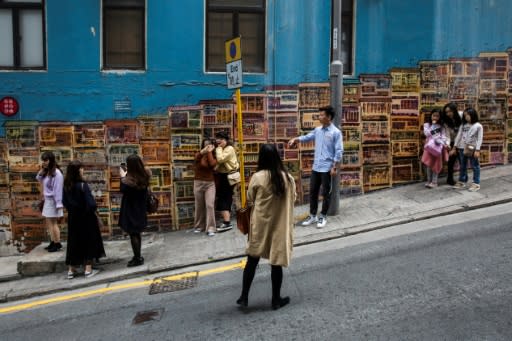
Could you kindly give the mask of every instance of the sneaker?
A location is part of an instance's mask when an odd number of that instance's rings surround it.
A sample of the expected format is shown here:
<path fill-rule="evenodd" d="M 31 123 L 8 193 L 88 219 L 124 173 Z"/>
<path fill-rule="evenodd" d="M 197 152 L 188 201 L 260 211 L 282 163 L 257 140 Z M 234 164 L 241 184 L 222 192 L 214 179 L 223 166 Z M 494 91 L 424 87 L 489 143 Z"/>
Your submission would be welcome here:
<path fill-rule="evenodd" d="M 193 232 L 195 233 L 199 233 L 204 232 L 199 228 L 195 228 Z"/>
<path fill-rule="evenodd" d="M 93 269 L 89 272 L 85 272 L 84 274 L 85 278 L 90 278 L 94 276 L 100 272 L 100 270 L 94 269 Z M 69 273 L 68 274 L 69 276 Z"/>
<path fill-rule="evenodd" d="M 139 258 L 134 257 L 128 262 L 127 267 L 132 267 L 139 266 L 144 264 L 144 259 L 143 257 L 139 257 Z"/>
<path fill-rule="evenodd" d="M 430 186 L 430 182 L 426 182 L 424 186 L 424 187 L 429 188 Z"/>
<path fill-rule="evenodd" d="M 68 271 L 67 275 L 67 279 L 73 279 L 75 275 L 75 272 L 71 271 Z"/>
<path fill-rule="evenodd" d="M 465 187 L 466 185 L 466 184 L 460 181 L 459 181 L 452 187 L 455 189 L 460 189 Z"/>
<path fill-rule="evenodd" d="M 217 232 L 224 232 L 232 229 L 233 227 L 234 226 L 230 223 L 226 224 L 227 223 L 223 223 L 217 228 Z"/>
<path fill-rule="evenodd" d="M 472 183 L 468 189 L 471 192 L 475 192 L 479 190 L 480 189 L 480 185 L 475 183 Z"/>
<path fill-rule="evenodd" d="M 327 221 L 326 217 L 322 216 L 320 216 L 317 223 L 317 228 L 322 228 L 326 226 Z"/>
<path fill-rule="evenodd" d="M 434 188 L 438 186 L 438 184 L 436 183 L 431 182 L 433 183 L 429 183 L 427 187 L 430 188 Z"/>
<path fill-rule="evenodd" d="M 216 235 L 216 233 L 212 231 L 208 231 L 210 232 L 207 232 L 207 236 L 210 237 L 212 237 Z"/>
<path fill-rule="evenodd" d="M 301 223 L 302 226 L 308 226 L 312 224 L 317 222 L 318 220 L 316 216 L 312 215 L 311 214 L 308 218 Z"/>

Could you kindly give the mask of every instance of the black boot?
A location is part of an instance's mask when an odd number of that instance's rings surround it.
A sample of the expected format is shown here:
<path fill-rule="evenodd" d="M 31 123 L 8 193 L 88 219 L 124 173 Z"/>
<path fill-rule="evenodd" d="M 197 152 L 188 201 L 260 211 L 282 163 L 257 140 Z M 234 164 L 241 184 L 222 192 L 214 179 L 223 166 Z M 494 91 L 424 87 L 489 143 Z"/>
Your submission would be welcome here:
<path fill-rule="evenodd" d="M 246 297 L 241 296 L 241 297 L 235 302 L 239 305 L 244 308 L 248 307 L 248 298 Z"/>
<path fill-rule="evenodd" d="M 48 245 L 43 249 L 47 250 L 51 248 L 53 248 L 53 247 L 55 243 L 52 241 L 48 244 L 50 245 Z"/>
<path fill-rule="evenodd" d="M 127 265 L 127 267 L 132 267 L 139 266 L 144 264 L 144 258 L 142 257 L 133 257 L 132 260 L 129 261 Z"/>
<path fill-rule="evenodd" d="M 283 297 L 285 298 L 272 299 L 272 309 L 275 310 L 276 310 L 290 303 L 290 298 L 288 297 Z"/>
<path fill-rule="evenodd" d="M 55 243 L 50 247 L 46 250 L 49 252 L 56 252 L 62 249 L 62 245 L 59 241 L 59 243 Z"/>

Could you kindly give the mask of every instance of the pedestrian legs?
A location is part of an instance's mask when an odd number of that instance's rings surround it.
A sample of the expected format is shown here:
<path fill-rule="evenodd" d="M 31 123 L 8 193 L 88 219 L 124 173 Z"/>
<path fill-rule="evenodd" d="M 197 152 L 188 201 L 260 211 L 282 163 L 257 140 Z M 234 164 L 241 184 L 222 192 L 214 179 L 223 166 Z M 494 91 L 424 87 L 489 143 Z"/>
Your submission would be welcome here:
<path fill-rule="evenodd" d="M 472 166 L 473 172 L 473 183 L 478 184 L 480 184 L 480 166 L 479 159 L 474 157 L 471 157 L 470 160 Z"/>
<path fill-rule="evenodd" d="M 250 288 L 255 275 L 256 268 L 259 262 L 259 257 L 253 257 L 249 255 L 247 257 L 247 262 L 243 274 L 243 279 L 242 292 L 240 297 L 237 301 L 237 305 L 238 304 L 242 306 L 247 307 L 248 303 L 248 297 Z"/>
<path fill-rule="evenodd" d="M 321 183 L 322 185 L 322 180 L 321 173 L 314 171 L 313 170 L 311 175 L 310 182 L 310 214 L 311 216 L 315 216 L 317 215 L 318 207 L 318 199 Z"/>
<path fill-rule="evenodd" d="M 332 178 L 330 172 L 324 172 L 320 173 L 321 174 L 322 194 L 323 198 L 321 214 L 323 217 L 327 216 L 328 208 L 329 210 L 331 191 L 331 180 Z"/>
<path fill-rule="evenodd" d="M 194 189 L 193 187 L 195 201 L 194 224 L 194 228 L 197 229 L 204 230 L 205 228 L 206 215 L 207 215 L 206 211 L 205 198 L 205 190 L 204 181 L 194 180 Z"/>
<path fill-rule="evenodd" d="M 462 149 L 458 149 L 459 155 L 459 166 L 460 164 L 459 173 L 459 181 L 463 183 L 466 183 L 468 179 L 467 174 L 467 158 L 468 157 L 464 156 L 464 150 Z"/>
<path fill-rule="evenodd" d="M 205 186 L 205 191 L 204 196 L 206 211 L 206 228 L 207 232 L 216 232 L 215 209 L 215 201 L 216 191 L 215 184 L 213 181 L 206 185 Z"/>
<path fill-rule="evenodd" d="M 455 163 L 458 158 L 458 155 L 450 155 L 448 160 L 447 167 L 447 184 L 452 185 L 456 184 L 455 183 L 453 175 L 454 173 L 454 167 Z"/>

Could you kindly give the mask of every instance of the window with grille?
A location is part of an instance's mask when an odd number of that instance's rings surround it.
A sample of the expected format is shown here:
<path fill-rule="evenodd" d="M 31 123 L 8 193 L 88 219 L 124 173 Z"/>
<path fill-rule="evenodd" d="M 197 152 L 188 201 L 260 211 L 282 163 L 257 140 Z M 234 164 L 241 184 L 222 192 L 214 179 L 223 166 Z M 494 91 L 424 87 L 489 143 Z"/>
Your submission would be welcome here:
<path fill-rule="evenodd" d="M 2 43 L 0 50 L 0 68 L 5 69 L 46 69 L 45 33 L 44 14 L 44 0 L 0 0 L 0 40 Z"/>
<path fill-rule="evenodd" d="M 103 69 L 134 69 L 136 70 L 145 69 L 145 62 L 146 58 L 145 49 L 145 0 L 103 0 Z"/>
<path fill-rule="evenodd" d="M 261 73 L 265 71 L 265 19 L 266 13 L 265 0 L 207 0 L 206 3 L 206 71 L 211 72 L 225 72 L 225 49 L 224 45 L 225 41 L 232 38 L 240 35 L 242 39 L 243 72 L 250 72 Z"/>

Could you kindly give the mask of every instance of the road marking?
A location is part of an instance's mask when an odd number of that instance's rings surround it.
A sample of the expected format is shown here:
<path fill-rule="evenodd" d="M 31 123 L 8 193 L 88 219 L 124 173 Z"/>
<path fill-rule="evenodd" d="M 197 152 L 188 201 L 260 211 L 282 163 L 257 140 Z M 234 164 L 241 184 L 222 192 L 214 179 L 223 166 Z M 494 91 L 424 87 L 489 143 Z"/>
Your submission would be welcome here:
<path fill-rule="evenodd" d="M 154 283 L 159 283 L 163 280 L 171 281 L 184 279 L 190 277 L 196 276 L 201 277 L 229 271 L 237 269 L 243 269 L 246 263 L 245 259 L 240 262 L 224 266 L 206 270 L 183 273 L 169 276 L 153 280 L 147 280 L 136 282 L 116 285 L 109 287 L 96 289 L 45 299 L 35 301 L 27 303 L 0 308 L 0 314 L 16 312 L 54 303 L 58 303 L 103 294 L 110 293 L 122 290 L 138 288 L 148 286 Z"/>

